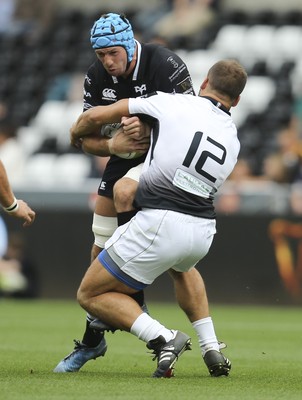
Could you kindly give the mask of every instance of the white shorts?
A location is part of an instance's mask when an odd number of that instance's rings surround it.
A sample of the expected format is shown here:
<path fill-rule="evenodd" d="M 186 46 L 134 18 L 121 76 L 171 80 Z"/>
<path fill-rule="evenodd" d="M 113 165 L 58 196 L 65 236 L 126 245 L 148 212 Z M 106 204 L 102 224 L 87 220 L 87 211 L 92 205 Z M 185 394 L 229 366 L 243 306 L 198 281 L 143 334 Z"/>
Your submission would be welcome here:
<path fill-rule="evenodd" d="M 208 253 L 216 230 L 216 221 L 212 219 L 205 219 L 172 211 L 153 209 L 143 209 L 125 225 L 118 227 L 114 234 L 106 243 L 105 250 L 99 254 L 99 260 L 109 272 L 122 282 L 136 290 L 140 290 L 149 285 L 159 276 L 171 268 L 177 271 L 184 272 L 189 270 Z"/>

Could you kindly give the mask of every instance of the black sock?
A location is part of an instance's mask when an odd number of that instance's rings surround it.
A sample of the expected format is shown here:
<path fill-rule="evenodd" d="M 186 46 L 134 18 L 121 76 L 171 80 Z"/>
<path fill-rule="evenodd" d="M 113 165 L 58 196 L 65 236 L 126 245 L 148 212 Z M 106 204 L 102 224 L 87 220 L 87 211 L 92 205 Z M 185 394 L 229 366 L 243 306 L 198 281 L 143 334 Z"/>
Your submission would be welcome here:
<path fill-rule="evenodd" d="M 144 304 L 144 291 L 142 290 L 140 291 L 135 293 L 129 296 L 131 297 L 138 303 L 141 308 Z"/>
<path fill-rule="evenodd" d="M 118 226 L 120 226 L 128 222 L 134 216 L 135 216 L 138 210 L 133 210 L 129 211 L 120 213 L 117 214 L 117 218 Z"/>
<path fill-rule="evenodd" d="M 86 322 L 86 329 L 83 336 L 82 343 L 89 347 L 95 347 L 99 344 L 102 339 L 104 335 L 104 333 L 99 331 L 94 330 L 89 328 L 89 324 L 93 321 L 87 319 Z"/>

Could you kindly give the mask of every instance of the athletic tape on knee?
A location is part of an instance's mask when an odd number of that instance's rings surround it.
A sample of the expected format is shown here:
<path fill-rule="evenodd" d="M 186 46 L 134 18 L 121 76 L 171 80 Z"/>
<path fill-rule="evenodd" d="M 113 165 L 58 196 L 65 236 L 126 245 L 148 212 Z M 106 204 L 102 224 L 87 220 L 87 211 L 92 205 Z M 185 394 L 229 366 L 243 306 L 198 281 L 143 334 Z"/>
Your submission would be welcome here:
<path fill-rule="evenodd" d="M 92 230 L 94 234 L 95 240 L 94 242 L 98 247 L 103 248 L 105 247 L 105 243 L 112 235 L 116 229 L 117 227 L 117 218 L 115 217 L 107 217 L 101 216 L 97 214 L 94 214 L 93 219 Z"/>

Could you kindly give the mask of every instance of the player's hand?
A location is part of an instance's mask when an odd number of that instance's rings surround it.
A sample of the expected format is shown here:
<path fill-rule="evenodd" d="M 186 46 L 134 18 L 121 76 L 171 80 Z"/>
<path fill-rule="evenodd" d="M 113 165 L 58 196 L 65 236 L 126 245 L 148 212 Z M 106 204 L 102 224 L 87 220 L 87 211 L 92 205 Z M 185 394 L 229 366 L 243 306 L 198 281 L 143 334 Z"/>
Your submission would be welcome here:
<path fill-rule="evenodd" d="M 10 215 L 24 220 L 23 226 L 26 227 L 30 225 L 34 222 L 36 214 L 28 205 L 27 203 L 22 200 L 18 200 L 18 207 L 16 211 L 10 213 Z"/>
<path fill-rule="evenodd" d="M 150 137 L 150 134 L 151 130 L 148 124 L 141 121 L 137 116 L 132 116 L 134 117 L 122 117 L 122 119 L 121 120 L 124 132 L 130 136 L 134 139 L 139 140 L 148 137 Z"/>
<path fill-rule="evenodd" d="M 74 123 L 70 129 L 70 142 L 71 146 L 72 146 L 76 148 L 81 149 L 82 147 L 82 138 L 77 137 L 76 135 L 76 131 L 75 126 L 76 128 L 76 123 Z"/>
<path fill-rule="evenodd" d="M 150 137 L 144 137 L 140 139 L 136 139 L 129 135 L 125 133 L 123 126 L 118 129 L 114 135 L 109 141 L 109 147 L 111 155 L 112 154 L 127 153 L 136 152 L 140 152 L 144 153 L 148 150 L 150 143 Z"/>
<path fill-rule="evenodd" d="M 86 136 L 82 138 L 81 147 L 83 152 L 90 154 L 96 155 L 97 156 L 106 157 L 110 155 L 108 151 L 108 145 L 104 144 L 105 140 L 106 142 L 110 139 L 103 137 L 98 134 L 91 134 L 93 135 Z"/>

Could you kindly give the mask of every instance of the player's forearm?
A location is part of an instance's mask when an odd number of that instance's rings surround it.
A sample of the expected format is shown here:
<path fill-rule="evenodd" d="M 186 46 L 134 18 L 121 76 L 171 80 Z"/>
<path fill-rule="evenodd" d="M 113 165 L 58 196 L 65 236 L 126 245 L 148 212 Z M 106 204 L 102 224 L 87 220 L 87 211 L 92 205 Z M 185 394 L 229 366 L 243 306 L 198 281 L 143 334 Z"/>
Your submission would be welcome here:
<path fill-rule="evenodd" d="M 94 115 L 96 113 L 92 113 L 93 109 L 89 109 L 82 113 L 72 127 L 71 130 L 72 137 L 75 139 L 79 139 L 85 137 L 85 136 L 93 134 L 99 130 L 101 126 L 101 123 L 99 123 L 98 119 L 96 119 Z"/>
<path fill-rule="evenodd" d="M 96 135 L 92 136 L 87 136 L 82 139 L 82 146 L 81 144 L 82 149 L 85 153 L 103 157 L 111 155 L 108 144 L 109 138 L 101 137 L 100 137 Z"/>
<path fill-rule="evenodd" d="M 85 136 L 93 134 L 99 131 L 102 125 L 120 122 L 121 118 L 129 115 L 128 104 L 128 99 L 124 99 L 113 104 L 106 106 L 99 106 L 93 107 L 87 110 L 81 114 L 76 122 L 73 126 L 71 130 L 72 136 L 75 139 L 79 139 Z"/>
<path fill-rule="evenodd" d="M 0 202 L 3 207 L 6 208 L 10 207 L 13 203 L 15 198 L 13 192 L 9 183 L 7 175 L 4 167 L 1 161 L 0 162 Z"/>

